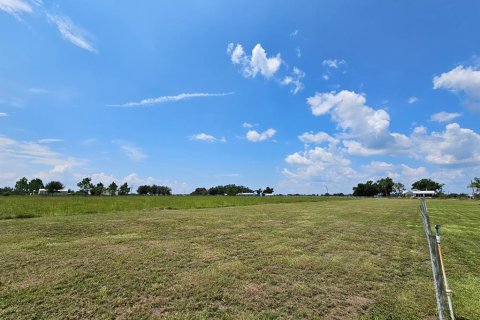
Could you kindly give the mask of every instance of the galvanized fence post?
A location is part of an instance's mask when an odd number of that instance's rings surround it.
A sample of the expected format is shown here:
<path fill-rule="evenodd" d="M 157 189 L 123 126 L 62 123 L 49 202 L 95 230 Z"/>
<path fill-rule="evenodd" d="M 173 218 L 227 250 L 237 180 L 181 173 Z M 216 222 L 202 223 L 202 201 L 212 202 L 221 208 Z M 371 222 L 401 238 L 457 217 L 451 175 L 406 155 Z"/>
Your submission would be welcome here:
<path fill-rule="evenodd" d="M 450 295 L 451 291 L 447 288 L 446 279 L 441 257 L 441 252 L 439 252 L 439 237 L 432 234 L 425 198 L 420 200 L 420 211 L 428 243 L 433 276 L 434 280 L 434 284 L 438 314 L 440 320 L 444 320 L 449 319 L 454 320 L 452 304 Z"/>

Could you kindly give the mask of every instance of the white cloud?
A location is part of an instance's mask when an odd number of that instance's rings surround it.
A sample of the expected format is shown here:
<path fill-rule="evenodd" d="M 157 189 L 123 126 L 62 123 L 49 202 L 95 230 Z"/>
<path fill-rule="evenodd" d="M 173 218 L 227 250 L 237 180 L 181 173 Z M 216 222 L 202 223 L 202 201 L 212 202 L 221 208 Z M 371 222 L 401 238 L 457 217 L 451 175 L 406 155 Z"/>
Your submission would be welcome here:
<path fill-rule="evenodd" d="M 8 114 L 3 112 L 0 112 L 0 117 L 4 117 L 8 116 Z"/>
<path fill-rule="evenodd" d="M 401 167 L 402 176 L 404 176 L 404 177 L 417 180 L 427 175 L 427 171 L 425 167 L 416 167 L 418 168 L 409 167 L 408 165 L 402 164 Z"/>
<path fill-rule="evenodd" d="M 41 144 L 47 144 L 52 143 L 65 141 L 63 139 L 53 138 L 44 138 L 46 139 L 42 139 L 38 140 L 38 143 Z"/>
<path fill-rule="evenodd" d="M 266 78 L 271 78 L 280 68 L 282 61 L 279 53 L 273 57 L 268 58 L 264 48 L 259 43 L 253 48 L 251 56 L 248 56 L 245 52 L 241 44 L 234 45 L 232 42 L 227 47 L 227 52 L 231 57 L 232 64 L 241 65 L 241 70 L 244 77 L 249 77 L 254 78 L 259 73 Z"/>
<path fill-rule="evenodd" d="M 460 117 L 462 115 L 459 113 L 454 113 L 440 112 L 438 113 L 432 114 L 430 117 L 430 121 L 441 122 L 449 122 L 456 118 Z"/>
<path fill-rule="evenodd" d="M 480 109 L 480 70 L 477 70 L 471 67 L 465 67 L 461 65 L 449 71 L 433 78 L 433 89 L 446 89 L 456 93 L 461 93 L 465 95 L 465 104 L 474 109 Z"/>
<path fill-rule="evenodd" d="M 113 107 L 131 107 L 144 106 L 172 102 L 176 102 L 180 101 L 194 98 L 217 97 L 221 97 L 231 95 L 235 93 L 230 92 L 228 93 L 183 93 L 173 96 L 160 96 L 162 97 L 144 99 L 138 102 L 130 102 L 123 104 L 119 104 L 107 105 Z"/>
<path fill-rule="evenodd" d="M 198 133 L 200 134 L 195 134 L 189 137 L 190 140 L 203 141 L 210 142 L 208 143 L 219 142 L 226 142 L 226 140 L 224 137 L 218 138 L 215 137 L 211 135 L 203 133 Z"/>
<path fill-rule="evenodd" d="M 291 93 L 296 94 L 304 88 L 304 86 L 302 82 L 301 83 L 301 79 L 305 77 L 305 73 L 303 71 L 296 67 L 294 67 L 293 70 L 292 74 L 289 76 L 285 76 L 285 77 L 281 82 L 282 85 L 292 85 Z"/>
<path fill-rule="evenodd" d="M 69 17 L 56 15 L 47 13 L 48 20 L 54 24 L 55 24 L 58 30 L 61 34 L 64 39 L 81 48 L 94 53 L 97 53 L 97 49 L 85 37 L 89 37 L 87 33 L 79 27 L 74 24 Z"/>
<path fill-rule="evenodd" d="M 37 177 L 44 179 L 59 179 L 64 178 L 75 168 L 84 166 L 87 161 L 62 154 L 43 144 L 36 142 L 15 140 L 5 136 L 0 135 L 0 162 L 5 170 L 2 170 L 4 180 L 0 178 L 0 183 L 11 183 L 15 182 L 7 179 L 8 178 L 23 176 L 32 178 Z"/>
<path fill-rule="evenodd" d="M 299 30 L 297 29 L 295 30 L 294 31 L 290 33 L 290 37 L 295 37 L 299 34 Z"/>
<path fill-rule="evenodd" d="M 346 64 L 346 61 L 342 59 L 325 59 L 327 60 L 323 60 L 322 65 L 327 67 L 330 68 L 338 69 L 341 66 Z"/>
<path fill-rule="evenodd" d="M 301 141 L 306 144 L 320 144 L 324 142 L 334 143 L 338 143 L 338 140 L 337 140 L 328 134 L 324 132 L 319 132 L 315 134 L 311 132 L 306 132 L 304 133 L 298 137 L 300 141 Z"/>
<path fill-rule="evenodd" d="M 299 59 L 301 56 L 301 51 L 300 47 L 297 47 L 295 51 L 296 53 L 296 55 Z"/>
<path fill-rule="evenodd" d="M 242 125 L 243 128 L 252 128 L 257 125 L 254 124 L 251 124 L 246 122 L 245 121 Z"/>
<path fill-rule="evenodd" d="M 284 161 L 291 167 L 283 169 L 283 174 L 295 184 L 299 181 L 320 183 L 325 184 L 334 184 L 338 186 L 348 184 L 351 179 L 358 175 L 351 167 L 351 161 L 344 156 L 344 152 L 336 147 L 334 143 L 330 143 L 328 147 L 322 147 L 318 146 L 301 152 L 296 152 L 287 156 Z"/>
<path fill-rule="evenodd" d="M 143 153 L 143 151 L 139 148 L 135 146 L 130 143 L 120 140 L 114 140 L 113 143 L 117 144 L 127 157 L 131 160 L 137 162 L 139 162 L 148 157 L 147 156 L 147 155 Z"/>
<path fill-rule="evenodd" d="M 469 165 L 474 165 L 480 163 L 480 134 L 470 129 L 461 128 L 458 123 L 451 123 L 446 126 L 444 132 L 432 132 L 429 136 L 425 130 L 414 132 L 411 136 L 411 140 L 416 147 L 411 149 L 411 153 L 420 157 L 433 164 L 444 165 L 456 165 L 460 164 Z"/>
<path fill-rule="evenodd" d="M 312 97 L 307 98 L 307 102 L 310 106 L 313 114 L 319 116 L 330 112 L 333 120 L 344 130 L 348 130 L 356 136 L 361 136 L 371 134 L 380 134 L 387 130 L 390 123 L 390 119 L 389 114 L 383 109 L 375 110 L 367 106 L 364 94 L 358 94 L 352 91 L 343 90 L 339 92 L 317 93 Z"/>
<path fill-rule="evenodd" d="M 408 101 L 409 104 L 414 104 L 418 102 L 419 100 L 417 97 L 413 96 L 409 98 Z"/>
<path fill-rule="evenodd" d="M 25 13 L 29 13 L 29 14 L 33 12 L 33 10 L 30 2 L 21 0 L 0 0 L 0 10 L 7 12 L 7 13 L 12 15 L 19 20 L 21 20 L 20 15 L 21 14 Z"/>
<path fill-rule="evenodd" d="M 270 128 L 263 132 L 258 132 L 254 130 L 249 130 L 246 135 L 246 139 L 252 142 L 259 142 L 267 140 L 271 138 L 275 135 L 276 131 L 275 129 L 271 128 Z"/>

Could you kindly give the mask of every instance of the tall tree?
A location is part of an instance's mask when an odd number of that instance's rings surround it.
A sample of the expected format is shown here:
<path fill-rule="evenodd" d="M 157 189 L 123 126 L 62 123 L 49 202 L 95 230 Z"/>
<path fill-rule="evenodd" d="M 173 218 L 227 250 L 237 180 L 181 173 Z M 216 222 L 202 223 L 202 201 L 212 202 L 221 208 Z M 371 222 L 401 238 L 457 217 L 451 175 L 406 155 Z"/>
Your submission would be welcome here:
<path fill-rule="evenodd" d="M 365 183 L 360 183 L 355 187 L 353 187 L 353 195 L 356 196 L 371 197 L 376 195 L 379 193 L 379 189 L 377 184 L 370 180 Z"/>
<path fill-rule="evenodd" d="M 58 191 L 64 188 L 64 185 L 59 181 L 51 181 L 45 185 L 45 189 L 46 188 L 48 193 L 53 193 Z"/>
<path fill-rule="evenodd" d="M 266 187 L 263 192 L 263 194 L 272 194 L 274 193 L 274 189 L 270 187 Z"/>
<path fill-rule="evenodd" d="M 44 188 L 44 185 L 42 180 L 38 178 L 34 178 L 36 179 L 33 179 L 29 182 L 28 187 L 30 193 L 38 193 L 39 189 Z"/>
<path fill-rule="evenodd" d="M 393 190 L 394 184 L 393 180 L 389 177 L 385 178 L 383 178 L 377 181 L 376 183 L 378 187 L 378 191 L 384 196 L 389 196 Z"/>
<path fill-rule="evenodd" d="M 15 185 L 15 192 L 22 194 L 28 193 L 29 192 L 28 187 L 28 179 L 25 177 L 23 177 L 17 181 Z"/>
<path fill-rule="evenodd" d="M 107 191 L 111 196 L 112 196 L 116 195 L 116 193 L 118 189 L 118 188 L 117 184 L 114 181 L 108 186 Z"/>
<path fill-rule="evenodd" d="M 472 189 L 472 193 L 475 194 L 480 192 L 480 178 L 478 177 L 474 177 L 471 181 L 469 185 L 467 187 Z"/>
<path fill-rule="evenodd" d="M 91 181 L 91 178 L 87 177 L 85 177 L 82 181 L 78 182 L 77 185 L 80 189 L 82 191 L 87 195 L 88 195 L 90 191 L 94 186 Z"/>
<path fill-rule="evenodd" d="M 125 196 L 123 195 L 128 195 L 130 193 L 131 189 L 128 185 L 126 181 L 125 183 L 124 183 L 120 186 L 118 191 L 118 195 Z"/>
<path fill-rule="evenodd" d="M 413 183 L 412 185 L 412 189 L 414 189 L 424 191 L 437 191 L 441 192 L 444 184 L 441 184 L 437 182 L 430 179 L 424 178 Z"/>
<path fill-rule="evenodd" d="M 103 195 L 103 194 L 105 190 L 104 186 L 102 182 L 98 182 L 96 186 L 93 187 L 90 191 L 92 195 L 99 196 Z"/>

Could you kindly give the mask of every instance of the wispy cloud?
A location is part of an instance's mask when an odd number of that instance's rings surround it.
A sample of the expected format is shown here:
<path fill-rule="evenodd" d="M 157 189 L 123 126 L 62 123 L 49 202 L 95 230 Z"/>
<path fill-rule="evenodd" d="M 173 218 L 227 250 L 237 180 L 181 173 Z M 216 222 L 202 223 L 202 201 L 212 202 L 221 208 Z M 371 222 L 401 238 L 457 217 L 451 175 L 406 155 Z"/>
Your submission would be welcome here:
<path fill-rule="evenodd" d="M 44 138 L 46 139 L 42 139 L 38 140 L 38 143 L 41 144 L 47 144 L 52 143 L 65 141 L 63 139 L 53 138 Z"/>
<path fill-rule="evenodd" d="M 327 60 L 323 60 L 322 65 L 327 67 L 330 68 L 338 69 L 341 65 L 345 65 L 346 63 L 346 61 L 342 59 L 325 59 Z"/>
<path fill-rule="evenodd" d="M 69 17 L 65 16 L 61 16 L 47 13 L 48 20 L 54 24 L 55 24 L 58 30 L 61 34 L 64 39 L 81 48 L 94 53 L 97 53 L 97 49 L 86 39 L 87 33 L 79 27 L 73 23 Z"/>
<path fill-rule="evenodd" d="M 7 13 L 12 15 L 16 18 L 21 21 L 20 14 L 27 13 L 32 13 L 33 11 L 32 7 L 30 2 L 21 0 L 0 0 L 0 10 L 7 12 Z"/>
<path fill-rule="evenodd" d="M 8 114 L 3 112 L 0 112 L 0 117 L 4 117 L 8 116 Z"/>
<path fill-rule="evenodd" d="M 441 112 L 433 114 L 430 117 L 430 121 L 439 122 L 449 122 L 456 118 L 460 117 L 462 115 L 459 113 L 452 113 L 444 112 Z"/>
<path fill-rule="evenodd" d="M 234 94 L 234 92 L 230 92 L 226 93 L 183 93 L 173 96 L 160 96 L 162 97 L 144 99 L 138 102 L 130 102 L 122 104 L 117 104 L 107 105 L 110 107 L 132 107 L 145 106 L 164 103 L 173 102 L 195 98 L 210 97 L 219 97 L 226 96 Z"/>
<path fill-rule="evenodd" d="M 147 155 L 143 153 L 143 152 L 140 148 L 135 146 L 130 143 L 120 140 L 114 140 L 113 143 L 117 144 L 120 148 L 130 160 L 137 162 L 139 162 L 148 157 L 147 156 Z"/>
<path fill-rule="evenodd" d="M 225 137 L 217 138 L 211 135 L 203 133 L 198 133 L 200 134 L 196 134 L 189 137 L 190 140 L 197 141 L 203 141 L 211 143 L 216 142 L 226 142 L 226 141 Z"/>
<path fill-rule="evenodd" d="M 418 102 L 419 100 L 417 97 L 413 96 L 409 98 L 408 101 L 409 104 L 414 104 Z"/>

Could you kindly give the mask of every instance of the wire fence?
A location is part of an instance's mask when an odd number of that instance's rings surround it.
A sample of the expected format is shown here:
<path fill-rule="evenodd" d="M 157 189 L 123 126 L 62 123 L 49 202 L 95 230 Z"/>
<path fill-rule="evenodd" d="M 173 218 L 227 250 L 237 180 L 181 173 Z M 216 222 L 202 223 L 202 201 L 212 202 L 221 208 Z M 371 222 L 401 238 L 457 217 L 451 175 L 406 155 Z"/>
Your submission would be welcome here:
<path fill-rule="evenodd" d="M 438 315 L 440 320 L 455 320 L 454 316 L 451 295 L 451 290 L 449 290 L 441 253 L 440 236 L 439 231 L 440 225 L 435 226 L 437 232 L 435 236 L 432 233 L 426 202 L 424 198 L 420 198 L 420 211 L 427 239 L 428 243 L 433 275 Z"/>

